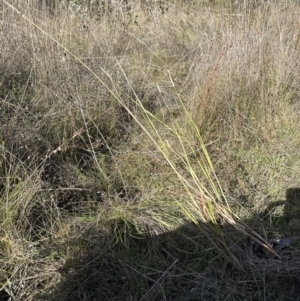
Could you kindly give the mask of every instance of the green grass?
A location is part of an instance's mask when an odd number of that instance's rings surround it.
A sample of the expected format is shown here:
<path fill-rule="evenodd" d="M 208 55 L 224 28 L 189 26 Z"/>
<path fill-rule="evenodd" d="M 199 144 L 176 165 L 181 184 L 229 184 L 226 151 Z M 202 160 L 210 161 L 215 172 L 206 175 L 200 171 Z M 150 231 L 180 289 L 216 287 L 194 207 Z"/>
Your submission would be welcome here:
<path fill-rule="evenodd" d="M 250 246 L 253 241 L 297 235 L 299 222 L 299 76 L 299 4 L 295 1 L 241 1 L 201 1 L 187 4 L 180 0 L 163 2 L 137 1 L 121 9 L 92 5 L 90 13 L 67 12 L 66 3 L 52 15 L 22 1 L 12 4 L 3 0 L 0 29 L 0 191 L 0 291 L 15 300 L 294 300 L 299 296 L 299 245 L 298 241 L 268 260 L 251 255 Z"/>

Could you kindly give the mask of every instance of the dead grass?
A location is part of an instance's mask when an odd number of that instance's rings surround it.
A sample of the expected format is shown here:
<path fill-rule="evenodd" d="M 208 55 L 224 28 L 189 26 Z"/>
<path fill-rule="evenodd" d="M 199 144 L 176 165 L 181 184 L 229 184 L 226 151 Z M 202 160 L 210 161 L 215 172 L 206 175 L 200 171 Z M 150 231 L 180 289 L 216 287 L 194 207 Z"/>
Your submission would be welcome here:
<path fill-rule="evenodd" d="M 251 253 L 251 241 L 297 235 L 299 229 L 295 228 L 299 219 L 299 103 L 299 6 L 296 1 L 243 1 L 239 3 L 216 1 L 201 1 L 189 4 L 179 1 L 162 2 L 140 1 L 121 11 L 106 8 L 91 18 L 62 9 L 53 16 L 19 0 L 10 7 L 6 1 L 2 3 L 0 46 L 0 107 L 0 224 L 0 282 L 5 299 L 16 300 L 207 300 L 297 300 L 299 293 L 299 245 L 298 241 L 279 253 L 281 260 L 272 253 L 262 259 Z"/>

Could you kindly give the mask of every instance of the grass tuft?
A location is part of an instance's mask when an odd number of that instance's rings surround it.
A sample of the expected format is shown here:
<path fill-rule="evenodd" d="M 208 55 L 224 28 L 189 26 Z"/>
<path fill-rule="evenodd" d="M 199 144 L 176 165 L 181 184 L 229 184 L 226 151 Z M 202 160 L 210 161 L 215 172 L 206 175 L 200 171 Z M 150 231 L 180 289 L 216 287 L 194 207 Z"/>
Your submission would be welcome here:
<path fill-rule="evenodd" d="M 49 8 L 19 1 L 3 1 L 0 28 L 0 192 L 0 292 L 6 300 L 184 300 L 295 300 L 299 295 L 299 244 L 297 238 L 279 250 L 269 240 L 297 236 L 299 228 L 299 117 L 299 5 L 297 1 L 200 1 L 188 3 L 175 1 L 124 1 L 115 5 L 85 1 L 75 6 L 68 0 Z"/>

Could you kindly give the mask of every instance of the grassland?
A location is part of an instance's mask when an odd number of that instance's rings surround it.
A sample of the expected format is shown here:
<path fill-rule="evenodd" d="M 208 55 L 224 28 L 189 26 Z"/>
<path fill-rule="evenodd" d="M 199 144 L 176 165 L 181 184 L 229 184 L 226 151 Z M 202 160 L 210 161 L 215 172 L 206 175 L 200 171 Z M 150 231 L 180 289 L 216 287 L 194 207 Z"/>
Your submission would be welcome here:
<path fill-rule="evenodd" d="M 252 252 L 253 243 L 271 239 L 299 235 L 300 223 L 300 84 L 300 4 L 296 1 L 136 1 L 124 6 L 92 5 L 89 10 L 83 5 L 79 11 L 63 5 L 52 12 L 41 10 L 30 1 L 1 1 L 0 49 L 0 290 L 7 300 L 65 300 L 150 300 L 298 300 L 300 293 L 300 244 L 296 241 L 285 249 L 261 257 Z"/>

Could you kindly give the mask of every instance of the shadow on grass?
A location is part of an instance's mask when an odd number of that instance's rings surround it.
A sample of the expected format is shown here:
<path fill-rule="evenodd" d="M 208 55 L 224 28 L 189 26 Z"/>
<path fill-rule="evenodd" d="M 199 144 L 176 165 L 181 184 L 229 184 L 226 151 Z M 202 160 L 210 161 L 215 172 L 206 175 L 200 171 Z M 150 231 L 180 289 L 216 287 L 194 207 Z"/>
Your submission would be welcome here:
<path fill-rule="evenodd" d="M 44 300 L 84 300 L 88 301 L 97 300 L 200 300 L 299 300 L 300 292 L 300 249 L 297 241 L 278 252 L 282 259 L 270 256 L 262 257 L 256 256 L 253 243 L 230 226 L 221 226 L 232 251 L 242 264 L 244 271 L 237 270 L 220 256 L 206 237 L 199 231 L 199 226 L 188 224 L 170 232 L 155 236 L 142 236 L 135 233 L 134 227 L 118 224 L 119 229 L 127 228 L 120 235 L 106 234 L 94 228 L 90 228 L 78 239 L 77 244 L 83 246 L 84 251 L 70 259 L 60 271 L 64 280 L 50 296 L 44 296 Z M 300 188 L 292 188 L 287 190 L 285 202 L 277 202 L 284 206 L 284 214 L 282 218 L 290 221 L 299 216 Z M 255 221 L 261 217 L 254 216 Z M 288 235 L 286 227 L 284 235 Z M 275 233 L 272 225 L 272 229 L 271 233 Z M 251 225 L 251 220 L 246 223 Z M 268 208 L 269 214 L 272 209 Z M 264 233 L 259 234 L 264 237 Z M 265 237 L 269 239 L 275 237 Z"/>
<path fill-rule="evenodd" d="M 284 216 L 289 219 L 290 223 L 292 219 L 300 219 L 300 188 L 291 188 L 287 190 L 286 197 L 285 213 Z M 300 230 L 300 228 L 297 229 Z"/>

